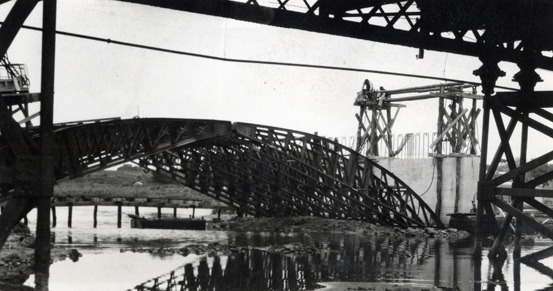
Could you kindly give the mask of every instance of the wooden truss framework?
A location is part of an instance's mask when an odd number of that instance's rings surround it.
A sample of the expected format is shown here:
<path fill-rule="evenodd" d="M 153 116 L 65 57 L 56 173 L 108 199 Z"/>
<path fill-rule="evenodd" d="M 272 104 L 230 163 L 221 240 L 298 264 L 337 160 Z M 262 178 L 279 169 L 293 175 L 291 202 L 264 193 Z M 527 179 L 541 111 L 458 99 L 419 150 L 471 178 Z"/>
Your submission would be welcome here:
<path fill-rule="evenodd" d="M 492 54 L 484 53 L 480 60 L 484 63 L 479 69 L 473 72 L 482 79 L 484 98 L 484 111 L 482 149 L 478 189 L 477 194 L 478 201 L 477 216 L 478 223 L 476 231 L 478 240 L 482 237 L 485 228 L 490 229 L 494 237 L 494 242 L 488 255 L 490 259 L 500 266 L 505 258 L 503 240 L 509 229 L 514 218 L 516 218 L 515 231 L 515 253 L 520 257 L 520 242 L 522 231 L 522 225 L 525 224 L 545 237 L 553 239 L 553 230 L 540 223 L 534 218 L 524 213 L 524 205 L 527 204 L 546 216 L 553 218 L 553 210 L 548 206 L 537 200 L 538 197 L 553 197 L 553 190 L 535 188 L 553 178 L 553 170 L 530 179 L 526 174 L 530 171 L 553 160 L 553 151 L 545 153 L 540 156 L 529 161 L 527 155 L 530 146 L 540 146 L 529 142 L 529 129 L 553 139 L 553 114 L 545 109 L 553 107 L 553 92 L 549 91 L 535 92 L 534 88 L 537 82 L 543 81 L 535 71 L 535 61 L 530 55 L 523 61 L 517 64 L 521 70 L 513 77 L 520 84 L 521 90 L 517 92 L 505 92 L 492 95 L 497 78 L 506 75 L 498 67 L 498 59 Z M 495 152 L 490 165 L 486 166 L 487 161 L 490 118 L 495 122 L 500 139 L 500 144 Z M 515 159 L 511 138 L 518 124 L 520 124 L 520 160 L 518 164 Z M 499 228 L 495 216 L 495 207 L 501 209 L 507 214 L 503 223 Z M 531 263 L 547 255 L 553 254 L 550 249 L 537 253 L 533 258 L 519 258 L 522 262 L 526 259 Z M 501 174 L 497 173 L 498 166 L 503 156 L 506 160 L 509 168 L 508 173 Z M 500 188 L 501 184 L 511 181 L 511 188 Z M 481 247 L 479 240 L 474 248 L 477 255 Z M 506 125 L 504 118 L 509 121 Z"/>
<path fill-rule="evenodd" d="M 450 156 L 478 155 L 477 146 L 479 142 L 476 131 L 476 121 L 481 111 L 477 106 L 477 100 L 481 100 L 482 96 L 476 94 L 476 85 L 457 83 L 449 83 L 412 88 L 393 90 L 374 90 L 370 82 L 366 79 L 353 105 L 360 106 L 360 113 L 356 115 L 358 125 L 356 151 L 363 152 L 368 156 L 379 156 L 378 143 L 383 139 L 389 157 L 393 157 L 399 154 L 411 135 L 406 135 L 401 144 L 397 145 L 396 151 L 392 142 L 392 129 L 401 108 L 406 106 L 395 102 L 404 102 L 435 98 L 439 98 L 439 109 L 437 135 L 436 139 L 430 144 L 431 156 L 436 157 L 445 157 L 444 142 L 451 148 Z M 468 108 L 464 105 L 465 98 L 471 101 Z M 471 89 L 470 93 L 464 92 L 466 88 Z"/>
<path fill-rule="evenodd" d="M 553 138 L 553 115 L 545 109 L 553 99 L 553 92 L 541 92 L 525 96 L 519 93 L 499 93 L 487 101 L 488 109 L 495 121 L 501 142 L 484 177 L 479 183 L 479 200 L 482 205 L 480 209 L 482 215 L 495 222 L 495 217 L 493 205 L 503 210 L 508 214 L 502 226 L 494 231 L 496 233 L 494 246 L 490 252 L 496 256 L 504 237 L 509 229 L 513 218 L 517 219 L 517 226 L 523 223 L 534 229 L 545 237 L 553 239 L 553 231 L 522 211 L 525 203 L 553 219 L 553 210 L 535 198 L 540 197 L 553 197 L 553 190 L 545 189 L 534 189 L 553 178 L 553 172 L 548 172 L 529 181 L 526 177 L 526 173 L 553 160 L 553 151 L 544 154 L 530 161 L 526 161 L 526 152 L 531 145 L 528 141 L 528 130 L 532 129 L 543 134 L 548 137 Z M 522 127 L 520 163 L 516 164 L 515 155 L 511 146 L 511 137 L 517 126 Z M 502 157 L 507 160 L 509 171 L 497 177 L 497 169 Z M 512 180 L 512 188 L 499 188 L 499 186 Z M 521 103 L 526 98 L 536 98 L 533 102 Z M 508 124 L 505 123 L 504 118 L 509 120 Z"/>
<path fill-rule="evenodd" d="M 451 155 L 467 154 L 468 155 L 478 155 L 477 151 L 478 139 L 476 131 L 476 121 L 481 110 L 477 106 L 477 101 L 483 97 L 476 94 L 476 86 L 472 85 L 464 86 L 445 86 L 443 85 L 436 89 L 440 90 L 435 94 L 439 99 L 439 111 L 437 133 L 437 138 L 431 143 L 430 147 L 436 156 L 441 156 L 445 154 L 443 147 L 444 142 L 448 144 L 451 149 Z M 473 89 L 471 94 L 462 93 L 463 87 L 468 87 Z M 473 102 L 467 108 L 464 102 L 466 98 Z"/>
<path fill-rule="evenodd" d="M 392 128 L 401 108 L 405 106 L 401 104 L 394 104 L 385 100 L 391 96 L 385 92 L 375 91 L 369 80 L 365 80 L 362 88 L 353 104 L 360 107 L 359 114 L 355 115 L 358 122 L 358 129 L 356 139 L 356 146 L 355 148 L 357 152 L 363 153 L 367 156 L 380 156 L 378 144 L 382 139 L 387 149 L 388 157 L 393 157 L 400 153 L 408 138 L 407 136 L 395 152 L 393 148 L 392 135 Z"/>

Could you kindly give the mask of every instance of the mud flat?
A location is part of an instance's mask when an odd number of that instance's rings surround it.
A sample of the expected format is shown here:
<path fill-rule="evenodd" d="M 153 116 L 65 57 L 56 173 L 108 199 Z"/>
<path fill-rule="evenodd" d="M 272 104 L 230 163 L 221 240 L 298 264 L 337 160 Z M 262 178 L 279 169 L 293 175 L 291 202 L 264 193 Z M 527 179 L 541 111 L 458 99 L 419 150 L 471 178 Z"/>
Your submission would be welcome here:
<path fill-rule="evenodd" d="M 451 229 L 440 230 L 431 228 L 410 228 L 404 229 L 395 227 L 381 226 L 359 221 L 330 219 L 307 216 L 300 217 L 272 218 L 237 217 L 222 222 L 212 223 L 210 227 L 217 230 L 248 231 L 262 232 L 266 231 L 289 232 L 333 232 L 354 233 L 361 236 L 366 235 L 391 236 L 399 238 L 418 239 L 434 238 L 454 243 L 468 240 L 470 236 L 468 232 Z M 239 247 L 222 243 L 213 243 L 209 244 L 195 244 L 180 248 L 122 248 L 121 252 L 131 251 L 164 254 L 179 254 L 185 256 L 190 254 L 203 255 L 227 255 L 232 253 L 241 252 L 254 248 L 273 253 L 279 253 L 287 255 L 304 255 L 321 252 L 316 246 L 306 245 L 298 243 L 271 246 L 262 248 L 258 247 Z"/>
<path fill-rule="evenodd" d="M 34 272 L 35 238 L 31 233 L 28 227 L 21 223 L 13 229 L 13 230 L 2 250 L 0 252 L 0 290 L 34 290 L 32 287 L 21 286 Z M 51 252 L 51 263 L 69 258 L 76 261 L 82 255 L 75 249 L 67 249 L 56 247 L 52 247 Z"/>

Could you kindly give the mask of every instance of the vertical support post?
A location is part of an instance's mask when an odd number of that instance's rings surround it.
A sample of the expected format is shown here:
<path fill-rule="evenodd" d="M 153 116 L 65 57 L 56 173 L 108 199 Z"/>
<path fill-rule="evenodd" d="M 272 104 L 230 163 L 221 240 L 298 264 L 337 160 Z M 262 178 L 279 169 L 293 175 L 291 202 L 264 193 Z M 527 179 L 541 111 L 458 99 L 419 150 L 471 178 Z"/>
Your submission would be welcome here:
<path fill-rule="evenodd" d="M 486 189 L 482 183 L 486 181 L 487 160 L 489 133 L 490 107 L 491 94 L 494 92 L 495 83 L 500 76 L 505 76 L 505 73 L 499 69 L 498 65 L 499 61 L 496 54 L 491 50 L 482 53 L 480 59 L 483 64 L 480 68 L 474 71 L 473 74 L 479 76 L 481 80 L 484 95 L 483 100 L 483 108 L 484 112 L 483 120 L 481 144 L 481 152 L 479 174 L 479 181 L 477 193 L 477 222 L 475 231 L 476 235 L 474 250 L 474 256 L 479 262 L 481 259 L 482 243 L 484 223 L 484 207 L 492 211 L 491 203 L 483 198 L 486 196 Z M 493 213 L 488 213 L 488 215 L 493 217 Z M 494 224 L 492 227 L 498 228 Z"/>
<path fill-rule="evenodd" d="M 436 145 L 436 152 L 435 163 L 437 175 L 436 193 L 437 197 L 435 211 L 436 214 L 439 218 L 441 214 L 442 200 L 442 185 L 443 181 L 442 172 L 442 166 L 443 160 L 442 156 L 443 152 L 442 142 L 440 140 Z M 437 126 L 437 133 L 440 134 L 443 130 L 445 126 L 444 125 L 443 120 L 445 112 L 444 106 L 444 98 L 440 96 L 439 101 L 439 114 Z M 443 87 L 441 87 L 439 91 L 443 91 Z"/>
<path fill-rule="evenodd" d="M 96 228 L 97 226 L 97 219 L 98 205 L 94 205 L 93 216 L 93 227 Z"/>
<path fill-rule="evenodd" d="M 195 216 L 195 206 L 193 206 L 192 209 L 193 210 L 192 214 L 192 218 L 196 217 Z M 246 214 L 247 216 L 247 211 Z"/>
<path fill-rule="evenodd" d="M 476 148 L 476 143 L 475 141 L 477 140 L 475 135 L 476 131 L 477 108 L 477 100 L 473 98 L 472 103 L 472 111 L 471 109 L 472 116 L 470 126 L 470 131 L 471 151 L 471 155 L 477 155 Z M 474 94 L 476 94 L 476 90 L 474 90 Z"/>
<path fill-rule="evenodd" d="M 456 177 L 455 194 L 454 213 L 458 213 L 459 211 L 460 189 L 461 179 L 461 174 L 462 168 L 461 166 L 462 158 L 458 157 L 456 159 Z"/>
<path fill-rule="evenodd" d="M 139 216 L 140 215 L 139 212 L 139 206 L 135 206 L 135 215 Z"/>
<path fill-rule="evenodd" d="M 485 94 L 483 101 L 483 111 L 484 109 L 483 118 L 482 134 L 481 143 L 481 155 L 479 169 L 479 181 L 486 181 L 486 160 L 487 162 L 488 145 L 489 125 L 490 113 L 489 102 L 490 94 Z M 480 223 L 484 221 L 484 214 L 483 203 L 479 196 L 483 194 L 480 188 L 477 192 L 477 220 L 475 232 L 476 238 L 475 236 L 474 254 L 476 259 L 480 260 L 481 258 L 483 231 L 484 226 Z"/>
<path fill-rule="evenodd" d="M 72 212 L 73 208 L 72 204 L 69 204 L 68 209 L 68 220 L 67 224 L 70 229 L 72 226 Z"/>
<path fill-rule="evenodd" d="M 221 209 L 218 209 L 218 214 L 217 218 L 220 219 L 221 215 Z"/>
<path fill-rule="evenodd" d="M 366 107 L 367 106 L 360 106 L 359 118 L 358 122 L 357 141 L 356 150 L 357 152 L 361 152 L 363 143 L 364 130 L 363 121 L 363 117 Z"/>
<path fill-rule="evenodd" d="M 43 7 L 42 59 L 41 88 L 40 141 L 40 155 L 41 160 L 39 184 L 39 188 L 41 192 L 37 198 L 37 218 L 36 239 L 35 262 L 35 289 L 38 291 L 48 291 L 49 270 L 51 249 L 50 246 L 50 220 L 51 198 L 53 196 L 54 180 L 54 163 L 53 159 L 55 151 L 55 144 L 53 132 L 54 92 L 55 60 L 56 14 L 56 0 L 43 0 Z"/>
<path fill-rule="evenodd" d="M 158 206 L 157 209 L 158 210 L 157 213 L 157 218 L 160 219 L 161 217 L 161 206 Z"/>
<path fill-rule="evenodd" d="M 527 162 L 528 136 L 528 124 L 529 112 L 525 109 L 523 113 L 524 118 L 524 122 L 522 123 L 521 142 L 520 162 L 519 167 Z M 514 239 L 515 248 L 519 248 L 521 247 L 520 243 L 522 234 L 523 221 L 517 218 L 515 225 L 515 241 Z M 523 199 L 522 202 L 517 205 L 517 209 L 522 212 L 524 207 Z M 526 182 L 526 176 L 523 172 L 519 179 L 522 183 Z"/>
<path fill-rule="evenodd" d="M 28 219 L 26 214 L 23 218 L 23 223 L 26 225 L 28 225 Z"/>
<path fill-rule="evenodd" d="M 438 116 L 437 130 L 438 136 L 444 129 L 444 124 L 443 120 L 445 112 L 444 105 L 444 98 L 440 96 L 439 101 L 439 113 L 438 111 L 439 118 Z M 441 155 L 443 154 L 442 143 L 441 139 L 436 145 L 436 154 Z M 443 88 L 440 89 L 443 90 Z"/>
<path fill-rule="evenodd" d="M 442 191 L 443 175 L 442 168 L 443 158 L 441 157 L 435 157 L 436 165 L 435 163 L 437 176 L 436 192 L 437 198 L 435 210 L 435 214 L 439 217 L 441 216 L 442 198 Z"/>
<path fill-rule="evenodd" d="M 52 215 L 52 227 L 56 227 L 57 220 L 56 213 L 56 207 L 54 206 L 51 207 Z"/>
<path fill-rule="evenodd" d="M 117 203 L 117 228 L 121 228 L 122 224 L 121 222 L 122 220 L 122 208 L 121 203 Z"/>
<path fill-rule="evenodd" d="M 175 206 L 173 209 L 173 217 L 176 218 L 177 218 L 177 209 Z"/>
<path fill-rule="evenodd" d="M 376 106 L 372 106 L 372 119 L 370 123 L 370 142 L 369 146 L 370 150 L 369 156 L 377 156 L 379 155 L 378 150 L 378 145 L 377 141 L 378 129 L 377 131 L 378 123 L 378 110 Z"/>

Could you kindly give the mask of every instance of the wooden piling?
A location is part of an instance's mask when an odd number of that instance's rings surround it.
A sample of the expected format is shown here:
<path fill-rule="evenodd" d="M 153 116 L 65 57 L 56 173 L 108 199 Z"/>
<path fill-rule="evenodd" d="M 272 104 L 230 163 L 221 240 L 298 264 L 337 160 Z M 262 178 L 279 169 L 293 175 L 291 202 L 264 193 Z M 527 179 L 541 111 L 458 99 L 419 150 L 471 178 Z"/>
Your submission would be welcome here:
<path fill-rule="evenodd" d="M 192 214 L 192 218 L 196 217 L 195 216 L 195 206 L 192 207 L 193 211 Z"/>
<path fill-rule="evenodd" d="M 177 209 L 175 206 L 173 209 L 173 217 L 176 218 L 177 216 Z"/>
<path fill-rule="evenodd" d="M 98 205 L 94 205 L 93 216 L 93 227 L 96 228 L 97 226 L 97 219 Z"/>
<path fill-rule="evenodd" d="M 119 203 L 117 206 L 117 227 L 120 228 L 121 228 L 122 212 L 122 207 Z"/>
<path fill-rule="evenodd" d="M 23 223 L 26 225 L 28 225 L 28 218 L 26 214 L 23 219 Z"/>
<path fill-rule="evenodd" d="M 218 209 L 218 214 L 217 218 L 220 219 L 221 215 L 221 209 Z"/>
<path fill-rule="evenodd" d="M 158 206 L 157 217 L 159 220 L 161 217 L 161 206 Z"/>
<path fill-rule="evenodd" d="M 139 206 L 135 206 L 135 215 L 139 216 L 140 215 L 139 212 Z"/>
<path fill-rule="evenodd" d="M 52 217 L 52 227 L 56 227 L 57 219 L 56 214 L 56 210 L 55 206 L 53 206 L 51 207 Z"/>
<path fill-rule="evenodd" d="M 69 205 L 68 208 L 68 227 L 71 228 L 72 226 L 72 205 Z"/>
<path fill-rule="evenodd" d="M 459 211 L 460 190 L 461 174 L 462 167 L 461 166 L 461 162 L 462 158 L 458 157 L 456 159 L 456 174 L 455 193 L 454 212 L 454 213 L 458 213 Z"/>
<path fill-rule="evenodd" d="M 437 198 L 435 210 L 435 213 L 439 218 L 441 214 L 442 202 L 442 193 L 443 175 L 442 168 L 443 158 L 439 157 L 437 157 L 436 159 L 435 157 L 436 163 L 437 181 L 436 192 Z"/>

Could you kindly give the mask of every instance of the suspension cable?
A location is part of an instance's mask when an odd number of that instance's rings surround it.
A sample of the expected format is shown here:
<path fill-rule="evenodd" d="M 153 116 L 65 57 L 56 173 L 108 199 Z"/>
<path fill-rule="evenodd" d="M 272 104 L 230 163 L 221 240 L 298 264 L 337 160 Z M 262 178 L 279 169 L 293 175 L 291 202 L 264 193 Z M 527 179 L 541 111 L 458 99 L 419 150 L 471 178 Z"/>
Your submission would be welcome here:
<path fill-rule="evenodd" d="M 168 49 L 152 46 L 143 45 L 134 43 L 120 41 L 109 39 L 74 33 L 62 31 L 56 31 L 57 34 L 72 37 L 85 39 L 94 41 L 105 42 L 109 44 L 115 44 L 130 47 L 175 54 L 208 59 L 226 62 L 255 64 L 283 66 L 307 68 L 332 70 L 356 72 L 381 74 L 424 79 L 453 82 L 457 82 L 469 84 L 480 85 L 480 83 L 463 80 L 440 77 L 403 73 L 388 71 L 353 68 L 306 64 L 270 61 L 252 60 L 228 58 L 215 56 Z M 24 25 L 22 25 L 21 28 L 38 31 L 42 31 L 42 28 Z M 518 91 L 520 89 L 502 86 L 496 86 L 494 88 Z M 4 22 L 0 22 L 0 26 L 4 24 Z"/>

